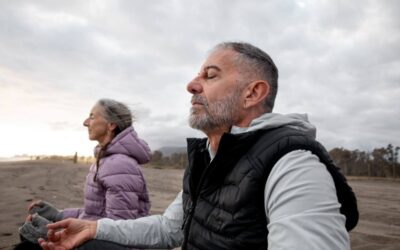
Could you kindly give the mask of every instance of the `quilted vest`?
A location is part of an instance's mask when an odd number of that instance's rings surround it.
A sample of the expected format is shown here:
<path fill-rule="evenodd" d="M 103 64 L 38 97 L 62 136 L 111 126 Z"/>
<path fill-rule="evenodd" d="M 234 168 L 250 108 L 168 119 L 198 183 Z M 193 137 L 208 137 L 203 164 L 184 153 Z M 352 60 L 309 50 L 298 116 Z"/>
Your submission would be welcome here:
<path fill-rule="evenodd" d="M 292 151 L 300 149 L 307 150 L 318 156 L 333 178 L 341 208 L 340 212 L 346 216 L 346 227 L 348 231 L 354 228 L 358 221 L 358 212 L 356 198 L 351 188 L 322 145 L 312 138 L 299 131 L 284 127 L 267 130 L 261 130 L 240 134 L 224 134 L 221 139 L 217 154 L 211 163 L 207 147 L 207 139 L 188 138 L 188 153 L 189 163 L 184 175 L 183 184 L 183 199 L 184 221 L 182 227 L 184 234 L 182 250 L 191 249 L 205 250 L 210 249 L 267 249 L 268 244 L 267 239 L 268 234 L 264 203 L 264 191 L 266 182 L 272 168 L 281 157 Z"/>

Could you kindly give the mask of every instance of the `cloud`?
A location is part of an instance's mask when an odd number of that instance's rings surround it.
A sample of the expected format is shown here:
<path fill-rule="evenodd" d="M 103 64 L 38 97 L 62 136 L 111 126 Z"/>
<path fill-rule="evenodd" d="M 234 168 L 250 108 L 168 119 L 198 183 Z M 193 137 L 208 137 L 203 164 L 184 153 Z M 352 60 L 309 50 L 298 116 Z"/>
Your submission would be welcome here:
<path fill-rule="evenodd" d="M 81 130 L 81 129 L 80 125 L 78 128 L 77 124 L 72 124 L 71 122 L 67 121 L 55 121 L 57 122 L 52 122 L 48 123 L 49 126 L 51 130 L 59 131 L 63 131 L 71 129 L 74 129 Z"/>
<path fill-rule="evenodd" d="M 91 146 L 82 123 L 94 103 L 101 97 L 113 98 L 125 102 L 136 112 L 138 119 L 135 125 L 140 135 L 156 149 L 162 146 L 185 145 L 185 137 L 204 135 L 188 127 L 187 121 L 190 105 L 190 95 L 186 90 L 186 85 L 197 73 L 209 50 L 217 43 L 228 40 L 249 42 L 265 50 L 273 57 L 280 71 L 280 83 L 276 106 L 276 112 L 289 113 L 294 112 L 307 113 L 318 128 L 318 137 L 328 148 L 337 147 L 368 149 L 389 144 L 400 145 L 399 133 L 400 95 L 400 20 L 397 16 L 400 10 L 400 3 L 391 0 L 375 1 L 316 1 L 312 0 L 294 1 L 152 1 L 143 2 L 127 1 L 69 1 L 57 2 L 45 0 L 40 2 L 4 1 L 0 4 L 0 20 L 2 27 L 0 34 L 0 129 L 18 128 L 25 137 L 34 129 L 43 132 L 42 145 L 53 144 L 56 136 L 61 142 L 67 133 L 70 146 L 65 151 L 72 151 L 74 141 L 86 146 L 91 153 Z M 29 145 L 22 151 L 15 147 L 16 154 L 29 153 Z"/>

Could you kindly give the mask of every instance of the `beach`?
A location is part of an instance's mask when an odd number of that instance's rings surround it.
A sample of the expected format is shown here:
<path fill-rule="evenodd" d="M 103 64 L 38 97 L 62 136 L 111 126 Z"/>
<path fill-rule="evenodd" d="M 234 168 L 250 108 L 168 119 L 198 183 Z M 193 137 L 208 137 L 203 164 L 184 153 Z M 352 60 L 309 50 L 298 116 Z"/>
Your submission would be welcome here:
<path fill-rule="evenodd" d="M 83 199 L 83 190 L 85 177 L 90 164 L 84 163 L 75 164 L 68 160 L 35 160 L 31 161 L 0 162 L 1 193 L 0 204 L 0 250 L 6 250 L 13 249 L 13 245 L 19 242 L 18 228 L 23 222 L 27 214 L 27 207 L 34 200 L 42 199 L 48 201 L 59 208 L 74 207 L 82 207 Z M 349 178 L 349 182 L 356 193 L 360 212 L 360 221 L 356 228 L 350 233 L 352 249 L 366 250 L 384 249 L 391 250 L 400 249 L 400 181 L 394 180 L 359 178 Z M 151 213 L 155 214 L 162 213 L 180 190 L 183 170 L 177 169 L 160 169 L 144 166 L 143 171 L 146 179 L 152 204 Z"/>

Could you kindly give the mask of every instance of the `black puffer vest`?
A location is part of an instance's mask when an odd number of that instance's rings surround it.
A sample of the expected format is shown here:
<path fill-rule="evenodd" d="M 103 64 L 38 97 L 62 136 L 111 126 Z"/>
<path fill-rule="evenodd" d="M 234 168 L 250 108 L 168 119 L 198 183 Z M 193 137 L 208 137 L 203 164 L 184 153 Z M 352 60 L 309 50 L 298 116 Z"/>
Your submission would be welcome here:
<path fill-rule="evenodd" d="M 264 204 L 264 188 L 271 169 L 282 156 L 292 151 L 299 149 L 308 150 L 319 157 L 320 161 L 325 164 L 334 181 L 339 201 L 342 205 L 340 212 L 346 216 L 346 227 L 348 231 L 354 228 L 358 221 L 358 213 L 355 195 L 343 176 L 330 158 L 327 152 L 321 144 L 297 130 L 282 127 L 277 129 L 267 130 L 261 130 L 237 135 L 231 134 L 224 134 L 221 139 L 217 153 L 211 164 L 206 145 L 206 139 L 188 139 L 188 149 L 189 165 L 184 174 L 183 187 L 183 198 L 184 220 L 182 227 L 184 234 L 184 240 L 182 249 L 230 249 L 267 249 L 268 244 L 267 239 L 268 232 Z"/>

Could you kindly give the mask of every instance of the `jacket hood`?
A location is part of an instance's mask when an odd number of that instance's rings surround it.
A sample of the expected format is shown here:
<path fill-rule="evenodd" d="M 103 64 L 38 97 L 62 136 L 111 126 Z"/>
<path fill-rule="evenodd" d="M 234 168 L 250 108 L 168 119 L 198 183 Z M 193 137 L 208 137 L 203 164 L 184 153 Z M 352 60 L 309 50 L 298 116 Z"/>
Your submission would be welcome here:
<path fill-rule="evenodd" d="M 231 129 L 231 133 L 234 134 L 244 133 L 261 129 L 271 129 L 284 126 L 292 128 L 301 131 L 314 138 L 316 137 L 316 127 L 309 122 L 307 114 L 289 114 L 269 113 L 265 113 L 251 122 L 249 127 L 243 127 L 245 128 L 233 126 Z"/>
<path fill-rule="evenodd" d="M 118 134 L 111 142 L 108 146 L 106 150 L 105 156 L 116 154 L 124 154 L 136 159 L 139 164 L 144 164 L 149 162 L 150 160 L 151 151 L 147 143 L 143 140 L 139 138 L 136 132 L 133 127 L 129 127 Z M 96 156 L 99 149 L 100 151 L 100 146 L 96 146 L 95 151 Z"/>

